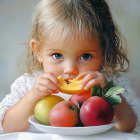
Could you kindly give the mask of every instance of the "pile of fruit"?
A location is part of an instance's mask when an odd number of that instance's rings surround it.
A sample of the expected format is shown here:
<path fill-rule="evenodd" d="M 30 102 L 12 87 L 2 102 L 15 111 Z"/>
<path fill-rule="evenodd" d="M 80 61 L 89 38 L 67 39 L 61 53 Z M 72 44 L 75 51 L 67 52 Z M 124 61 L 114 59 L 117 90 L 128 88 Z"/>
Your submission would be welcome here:
<path fill-rule="evenodd" d="M 39 122 L 44 125 L 49 125 L 57 127 L 65 127 L 86 126 L 95 126 L 108 124 L 112 122 L 114 115 L 114 113 L 112 105 L 116 105 L 121 102 L 121 97 L 117 94 L 119 94 L 125 91 L 125 89 L 121 87 L 114 87 L 113 81 L 108 82 L 108 83 L 103 89 L 98 85 L 93 86 L 91 90 L 87 91 L 86 91 L 81 90 L 80 92 L 80 87 L 81 81 L 76 81 L 75 79 L 70 81 L 67 81 L 61 78 L 59 78 L 60 84 L 60 91 L 63 92 L 65 91 L 66 94 L 73 94 L 69 100 L 70 101 L 65 101 L 62 97 L 54 95 L 47 96 L 47 97 L 39 101 L 36 105 L 34 111 L 35 116 L 38 122 Z M 78 93 L 81 92 L 82 91 L 82 93 Z"/>

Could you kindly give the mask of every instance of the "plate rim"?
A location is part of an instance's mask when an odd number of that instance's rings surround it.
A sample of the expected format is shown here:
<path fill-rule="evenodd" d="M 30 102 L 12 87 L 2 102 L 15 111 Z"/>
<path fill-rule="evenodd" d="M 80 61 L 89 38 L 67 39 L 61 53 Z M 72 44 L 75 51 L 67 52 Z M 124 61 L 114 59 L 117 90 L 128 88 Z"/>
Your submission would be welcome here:
<path fill-rule="evenodd" d="M 28 120 L 30 123 L 39 126 L 39 127 L 42 126 L 42 127 L 51 128 L 52 129 L 52 128 L 55 128 L 55 129 L 71 129 L 71 130 L 76 130 L 76 129 L 86 129 L 89 128 L 90 130 L 91 128 L 95 128 L 96 127 L 96 128 L 99 128 L 104 126 L 105 127 L 105 126 L 112 126 L 113 127 L 117 123 L 117 120 L 114 117 L 112 121 L 115 121 L 109 124 L 106 124 L 106 125 L 99 125 L 99 126 L 84 126 L 84 127 L 80 127 L 78 126 L 78 127 L 55 127 L 55 126 L 47 126 L 47 125 L 43 125 L 43 124 L 41 124 L 41 123 L 38 122 L 38 123 L 35 123 L 35 122 L 31 121 L 31 118 L 35 118 L 36 120 L 35 115 L 33 115 L 29 117 Z M 38 124 L 38 123 L 40 123 Z"/>

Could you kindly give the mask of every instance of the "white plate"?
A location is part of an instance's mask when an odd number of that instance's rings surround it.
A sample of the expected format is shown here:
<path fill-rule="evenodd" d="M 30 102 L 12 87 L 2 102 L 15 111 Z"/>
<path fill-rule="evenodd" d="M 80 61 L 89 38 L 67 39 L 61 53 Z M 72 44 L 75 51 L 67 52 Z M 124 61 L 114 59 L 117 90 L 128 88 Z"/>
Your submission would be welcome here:
<path fill-rule="evenodd" d="M 28 121 L 35 126 L 35 127 L 43 132 L 47 132 L 52 133 L 66 135 L 90 135 L 104 132 L 108 130 L 114 126 L 117 122 L 116 120 L 113 120 L 112 123 L 111 123 L 107 125 L 96 126 L 80 127 L 56 127 L 44 125 L 40 124 L 36 119 L 34 114 L 33 116 L 29 117 Z"/>

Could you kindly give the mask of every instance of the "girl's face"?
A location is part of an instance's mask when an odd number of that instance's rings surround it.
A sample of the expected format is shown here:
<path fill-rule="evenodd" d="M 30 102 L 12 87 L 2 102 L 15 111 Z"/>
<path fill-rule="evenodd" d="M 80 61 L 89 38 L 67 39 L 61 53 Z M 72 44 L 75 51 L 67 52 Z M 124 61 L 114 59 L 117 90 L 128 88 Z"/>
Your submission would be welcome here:
<path fill-rule="evenodd" d="M 43 62 L 44 72 L 47 73 L 49 72 L 54 74 L 57 77 L 61 75 L 64 79 L 71 79 L 75 78 L 81 73 L 87 71 L 99 71 L 103 60 L 102 51 L 100 47 L 99 43 L 100 42 L 95 39 L 90 40 L 88 43 L 85 41 L 77 37 L 71 42 L 63 42 L 51 40 L 47 40 L 45 46 L 41 52 L 39 57 L 38 57 L 41 62 Z"/>

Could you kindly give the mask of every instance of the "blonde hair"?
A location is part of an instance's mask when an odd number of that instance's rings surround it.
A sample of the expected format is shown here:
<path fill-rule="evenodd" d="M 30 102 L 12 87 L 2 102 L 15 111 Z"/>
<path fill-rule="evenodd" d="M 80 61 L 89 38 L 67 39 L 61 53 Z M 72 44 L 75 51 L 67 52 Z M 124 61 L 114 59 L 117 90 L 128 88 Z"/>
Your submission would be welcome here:
<path fill-rule="evenodd" d="M 96 38 L 100 40 L 101 48 L 102 46 L 104 59 L 101 70 L 106 72 L 111 73 L 118 71 L 127 71 L 124 67 L 124 62 L 128 62 L 127 63 L 129 67 L 129 60 L 127 59 L 125 50 L 122 47 L 122 37 L 118 30 L 118 29 L 114 22 L 107 3 L 103 0 L 46 0 L 41 0 L 37 5 L 34 12 L 32 16 L 32 22 L 31 31 L 30 35 L 29 40 L 33 39 L 37 41 L 39 46 L 43 46 L 43 42 L 50 38 L 53 39 L 53 37 L 59 36 L 59 39 L 63 40 L 67 39 L 70 40 L 74 38 L 75 36 L 80 35 L 84 39 L 88 41 L 88 39 Z M 40 70 L 44 68 L 39 62 L 37 58 L 28 45 L 26 61 L 23 63 L 26 65 L 24 71 L 31 74 L 33 70 Z"/>

